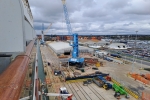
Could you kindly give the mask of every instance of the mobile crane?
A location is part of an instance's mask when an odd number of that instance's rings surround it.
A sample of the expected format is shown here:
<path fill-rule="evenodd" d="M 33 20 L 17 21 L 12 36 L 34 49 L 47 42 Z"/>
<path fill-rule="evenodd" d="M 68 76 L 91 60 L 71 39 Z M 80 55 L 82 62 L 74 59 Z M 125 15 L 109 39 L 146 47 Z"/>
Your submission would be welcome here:
<path fill-rule="evenodd" d="M 44 30 L 44 24 L 42 22 L 42 37 L 41 44 L 44 44 L 45 43 L 44 38 L 44 34 L 48 32 L 48 31 L 52 25 L 52 23 L 50 24 L 46 30 Z"/>
<path fill-rule="evenodd" d="M 72 39 L 72 43 L 71 41 L 70 46 L 74 47 L 73 48 L 72 53 L 72 58 L 69 59 L 69 64 L 70 64 L 73 65 L 71 64 L 76 64 L 78 68 L 79 67 L 83 67 L 84 63 L 84 58 L 80 58 L 79 56 L 78 43 L 78 34 L 76 33 L 72 34 L 72 30 L 70 22 L 68 13 L 66 3 L 65 1 L 67 0 L 62 0 L 64 12 L 66 23 L 68 31 L 68 34 L 73 37 L 70 39 Z"/>
<path fill-rule="evenodd" d="M 76 64 L 78 68 L 79 67 L 83 67 L 84 65 L 84 58 L 80 58 L 79 56 L 78 43 L 78 34 L 74 33 L 73 36 L 73 42 L 70 44 L 73 48 L 72 54 L 72 58 L 69 59 L 69 63 L 72 64 Z"/>

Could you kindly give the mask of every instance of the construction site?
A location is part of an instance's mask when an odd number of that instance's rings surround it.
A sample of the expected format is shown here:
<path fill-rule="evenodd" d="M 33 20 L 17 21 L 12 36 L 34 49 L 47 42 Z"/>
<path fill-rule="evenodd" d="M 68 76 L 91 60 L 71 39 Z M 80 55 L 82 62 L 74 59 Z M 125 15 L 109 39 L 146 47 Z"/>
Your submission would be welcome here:
<path fill-rule="evenodd" d="M 2 41 L 0 47 L 0 100 L 150 100 L 150 67 L 150 51 L 150 42 L 140 41 L 139 39 L 139 45 L 137 42 L 137 35 L 135 40 L 130 41 L 126 41 L 111 39 L 109 36 L 105 38 L 100 35 L 80 35 L 76 32 L 72 32 L 72 29 L 70 21 L 66 4 L 66 0 L 61 0 L 62 2 L 63 12 L 66 23 L 67 29 L 67 35 L 48 35 L 46 40 L 45 34 L 48 32 L 52 25 L 51 22 L 47 29 L 44 29 L 44 23 L 42 23 L 42 28 L 41 35 L 35 35 L 33 23 L 33 18 L 28 0 L 24 0 L 11 2 L 10 0 L 1 0 L 0 3 L 1 8 L 10 8 L 1 10 L 0 11 L 3 15 L 0 21 L 5 23 L 0 30 L 0 33 L 5 33 L 0 38 Z M 9 6 L 10 2 L 16 6 Z M 10 15 L 5 14 L 4 12 L 9 12 Z M 11 33 L 13 33 L 11 38 L 10 35 Z M 15 11 L 15 14 L 11 13 Z M 14 42 L 12 47 L 12 41 Z M 17 21 L 20 19 L 20 22 Z"/>
<path fill-rule="evenodd" d="M 58 49 L 59 47 L 63 50 L 70 51 L 64 48 L 62 49 L 60 46 L 56 46 L 58 51 L 54 51 L 54 49 L 51 49 L 50 45 L 48 44 L 52 44 L 60 41 L 50 41 L 43 45 L 39 45 L 39 52 L 36 48 L 38 47 L 38 43 L 37 45 L 33 47 L 33 51 L 32 58 L 36 57 L 35 52 L 41 53 L 41 58 L 38 58 L 38 76 L 40 76 L 39 81 L 41 89 L 41 91 L 43 91 L 42 89 L 45 89 L 45 94 L 47 93 L 47 95 L 45 95 L 39 96 L 42 98 L 46 98 L 46 100 L 61 100 L 63 96 L 63 94 L 59 94 L 60 92 L 60 88 L 65 88 L 68 94 L 66 97 L 70 95 L 72 95 L 72 100 L 117 100 L 115 99 L 124 100 L 136 100 L 141 99 L 143 94 L 150 93 L 149 86 L 148 80 L 141 76 L 140 80 L 144 79 L 148 81 L 142 81 L 138 80 L 138 76 L 135 76 L 135 72 L 147 75 L 149 74 L 149 72 L 144 70 L 141 70 L 141 65 L 137 63 L 135 68 L 133 69 L 134 71 L 132 72 L 131 66 L 133 66 L 131 61 L 125 61 L 121 59 L 117 58 L 113 58 L 121 61 L 124 63 L 118 63 L 113 61 L 111 62 L 97 57 L 92 55 L 91 52 L 81 53 L 79 54 L 79 58 L 84 58 L 85 63 L 84 66 L 75 65 L 69 64 L 69 60 L 72 56 L 68 52 L 63 54 L 57 54 L 57 52 L 60 53 Z M 29 67 L 28 73 L 26 77 L 26 80 L 24 84 L 24 90 L 23 88 L 22 93 L 21 97 L 27 97 L 29 92 L 32 87 L 32 79 L 33 69 Z M 148 66 L 144 65 L 143 66 L 143 67 L 148 68 Z M 31 66 L 33 61 L 32 60 L 30 64 Z M 119 95 L 117 94 L 115 93 L 119 93 Z"/>

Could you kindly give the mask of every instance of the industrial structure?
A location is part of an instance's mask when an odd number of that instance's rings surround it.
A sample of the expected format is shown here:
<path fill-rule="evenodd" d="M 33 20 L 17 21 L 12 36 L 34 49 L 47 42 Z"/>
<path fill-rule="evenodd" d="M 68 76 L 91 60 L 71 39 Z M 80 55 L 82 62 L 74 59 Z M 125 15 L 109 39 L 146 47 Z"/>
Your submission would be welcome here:
<path fill-rule="evenodd" d="M 30 61 L 30 58 L 36 35 L 35 31 L 33 27 L 33 18 L 28 0 L 14 0 L 13 2 L 10 0 L 1 0 L 0 3 L 0 11 L 1 15 L 0 22 L 0 35 L 1 33 L 0 39 L 1 43 L 0 41 L 0 76 L 0 100 L 19 100 L 23 85 L 28 68 L 28 65 Z"/>
<path fill-rule="evenodd" d="M 112 49 L 123 50 L 123 49 L 126 50 L 130 48 L 130 47 L 123 43 L 112 43 L 106 47 L 109 49 Z"/>
<path fill-rule="evenodd" d="M 67 27 L 68 33 L 70 35 L 72 35 L 72 30 L 70 22 L 67 8 L 66 4 L 66 0 L 62 0 L 64 13 Z"/>
<path fill-rule="evenodd" d="M 84 58 L 80 58 L 79 55 L 78 40 L 78 34 L 74 33 L 72 34 L 72 30 L 70 22 L 68 13 L 66 4 L 66 0 L 62 0 L 64 12 L 66 23 L 68 31 L 69 36 L 70 35 L 72 35 L 72 38 L 70 45 L 73 47 L 72 53 L 72 57 L 69 59 L 69 63 L 72 64 L 76 64 L 80 67 L 82 67 L 84 64 Z"/>
<path fill-rule="evenodd" d="M 41 38 L 42 36 L 41 43 L 42 44 L 44 44 L 45 43 L 44 36 L 48 31 L 51 27 L 52 25 L 52 23 L 50 24 L 46 30 L 44 30 L 44 23 L 42 23 L 42 32 L 41 30 L 42 33 Z"/>
<path fill-rule="evenodd" d="M 1 0 L 0 3 L 0 11 L 1 15 L 0 22 L 0 35 L 1 33 L 0 40 L 0 66 L 2 66 L 0 70 L 0 72 L 4 71 L 10 63 L 12 59 L 13 59 L 18 55 L 25 52 L 26 50 L 27 45 L 34 39 L 36 38 L 36 34 L 34 29 L 33 26 L 33 17 L 31 11 L 30 6 L 27 0 L 23 0 L 17 1 L 19 0 L 14 0 L 12 3 L 11 0 Z M 9 5 L 13 5 L 13 7 L 11 6 Z"/>
<path fill-rule="evenodd" d="M 25 52 L 27 46 L 29 42 L 35 38 L 36 38 L 35 29 L 34 31 L 33 24 L 33 18 L 28 1 L 26 0 L 22 0 L 20 1 L 16 0 L 13 2 L 10 1 L 12 0 L 1 0 L 0 3 L 0 8 L 1 6 L 0 13 L 1 13 L 0 26 L 1 26 L 0 29 L 1 36 L 0 37 L 1 42 L 0 43 L 0 53 L 3 54 L 12 54 Z M 14 5 L 13 7 L 9 5 Z M 13 44 L 13 49 L 12 46 L 12 42 Z M 6 44 L 8 46 L 5 46 Z M 6 12 L 8 13 L 3 13 Z M 5 42 L 5 45 L 4 44 Z"/>
<path fill-rule="evenodd" d="M 72 46 L 70 46 L 68 42 L 64 42 L 60 41 L 56 42 L 56 41 L 48 44 L 48 45 L 53 51 L 54 52 L 58 55 L 65 54 L 67 51 L 70 55 L 72 50 L 73 50 Z M 86 47 L 84 46 L 80 46 L 79 44 L 79 56 L 81 52 L 82 53 L 84 51 L 91 53 L 92 53 L 95 51 L 91 48 Z"/>
<path fill-rule="evenodd" d="M 101 36 L 98 37 L 94 36 L 80 36 L 76 33 L 72 33 L 72 30 L 70 22 L 66 4 L 66 0 L 62 0 L 64 13 L 67 27 L 68 31 L 68 36 L 66 36 L 66 40 L 59 39 L 59 36 L 53 35 L 49 41 L 44 38 L 44 34 L 49 30 L 52 25 L 52 23 L 48 26 L 47 30 L 44 30 L 44 24 L 42 24 L 42 38 L 36 38 L 35 32 L 33 26 L 33 19 L 28 0 L 14 0 L 13 2 L 10 0 L 0 0 L 0 13 L 2 13 L 2 16 L 0 20 L 0 31 L 1 35 L 0 40 L 1 40 L 0 45 L 0 100 L 67 100 L 112 100 L 121 99 L 128 100 L 126 99 L 135 100 L 149 100 L 150 96 L 150 89 L 149 91 L 150 82 L 149 65 L 150 65 L 148 53 L 149 49 L 141 51 L 141 50 L 135 52 L 130 50 L 126 44 L 122 43 L 115 43 L 114 41 L 110 40 L 107 41 L 103 40 Z M 144 52 L 144 55 L 136 59 L 133 55 L 137 55 Z M 141 48 L 149 47 L 149 44 L 145 46 L 141 46 Z M 146 60 L 142 61 L 144 57 Z M 142 44 L 140 43 L 138 46 Z"/>

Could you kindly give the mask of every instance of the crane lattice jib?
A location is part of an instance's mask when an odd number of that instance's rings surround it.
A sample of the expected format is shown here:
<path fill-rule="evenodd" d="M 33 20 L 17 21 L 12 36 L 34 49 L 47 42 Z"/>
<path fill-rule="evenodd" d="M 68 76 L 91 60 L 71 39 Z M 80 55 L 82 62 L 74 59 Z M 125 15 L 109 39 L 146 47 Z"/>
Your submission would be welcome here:
<path fill-rule="evenodd" d="M 51 23 L 46 30 L 45 29 L 43 33 L 46 34 L 48 32 L 52 25 L 52 23 Z"/>
<path fill-rule="evenodd" d="M 44 23 L 42 23 L 42 35 L 44 32 Z"/>
<path fill-rule="evenodd" d="M 67 7 L 65 1 L 66 0 L 62 0 L 64 12 L 66 22 L 68 31 L 69 36 L 70 35 L 72 35 L 72 30 L 69 18 Z"/>

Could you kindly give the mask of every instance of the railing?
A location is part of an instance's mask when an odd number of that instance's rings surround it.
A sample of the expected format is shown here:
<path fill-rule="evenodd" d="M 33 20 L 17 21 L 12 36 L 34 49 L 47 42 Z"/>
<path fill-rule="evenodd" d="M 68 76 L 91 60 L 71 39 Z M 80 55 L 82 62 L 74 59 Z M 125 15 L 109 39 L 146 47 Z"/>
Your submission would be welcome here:
<path fill-rule="evenodd" d="M 28 65 L 30 61 L 30 56 L 34 43 L 35 40 L 33 40 L 27 47 L 26 52 L 25 54 L 17 56 L 15 59 L 8 67 L 0 76 L 0 100 L 19 100 L 19 99 L 23 85 L 26 74 L 27 73 Z"/>

